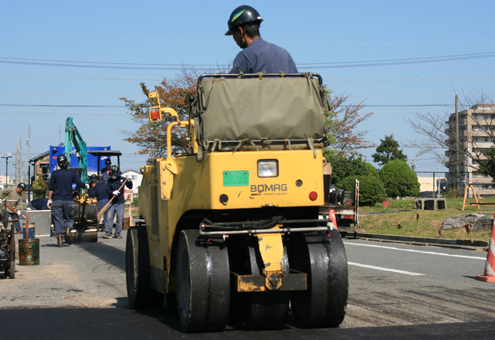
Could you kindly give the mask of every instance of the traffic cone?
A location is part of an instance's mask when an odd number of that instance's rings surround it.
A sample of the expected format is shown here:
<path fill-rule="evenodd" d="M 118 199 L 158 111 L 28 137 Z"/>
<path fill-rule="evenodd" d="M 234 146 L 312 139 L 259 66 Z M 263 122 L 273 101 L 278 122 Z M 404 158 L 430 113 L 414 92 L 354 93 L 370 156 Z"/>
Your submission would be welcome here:
<path fill-rule="evenodd" d="M 331 224 L 337 229 L 338 229 L 336 219 L 335 213 L 334 209 L 330 209 L 329 212 L 329 219 L 331 219 Z"/>
<path fill-rule="evenodd" d="M 492 230 L 490 239 L 488 252 L 484 275 L 477 275 L 475 279 L 486 282 L 495 282 L 495 240 L 494 242 L 495 236 L 495 227 L 493 224 L 492 226 Z"/>

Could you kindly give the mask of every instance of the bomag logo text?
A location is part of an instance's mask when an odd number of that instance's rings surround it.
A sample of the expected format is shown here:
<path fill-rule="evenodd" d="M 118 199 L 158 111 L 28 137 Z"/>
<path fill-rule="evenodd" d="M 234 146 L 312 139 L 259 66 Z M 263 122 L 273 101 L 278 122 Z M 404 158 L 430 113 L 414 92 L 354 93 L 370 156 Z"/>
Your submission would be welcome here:
<path fill-rule="evenodd" d="M 269 185 L 265 184 L 262 184 L 258 185 L 251 185 L 250 188 L 251 194 L 254 195 L 266 194 L 270 195 L 279 194 L 285 194 L 287 191 L 287 184 L 273 184 Z"/>

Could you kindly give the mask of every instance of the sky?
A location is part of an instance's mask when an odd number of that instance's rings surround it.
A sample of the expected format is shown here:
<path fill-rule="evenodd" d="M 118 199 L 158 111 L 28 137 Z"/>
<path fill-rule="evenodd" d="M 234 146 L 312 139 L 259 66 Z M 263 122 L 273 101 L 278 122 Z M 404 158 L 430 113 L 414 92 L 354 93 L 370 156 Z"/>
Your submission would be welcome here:
<path fill-rule="evenodd" d="M 409 1 L 350 0 L 346 1 L 319 0 L 253 1 L 248 2 L 183 0 L 179 1 L 62 1 L 0 0 L 0 152 L 5 154 L 22 144 L 22 161 L 28 160 L 27 137 L 30 130 L 31 158 L 64 141 L 65 118 L 71 117 L 88 146 L 107 146 L 122 152 L 121 169 L 138 169 L 146 163 L 147 156 L 137 155 L 138 147 L 125 141 L 124 131 L 135 131 L 139 126 L 130 119 L 121 97 L 141 101 L 146 100 L 138 84 L 143 81 L 150 89 L 159 84 L 163 78 L 175 78 L 183 66 L 205 67 L 229 65 L 240 50 L 231 37 L 225 35 L 228 17 L 237 6 L 247 4 L 257 9 L 264 20 L 260 29 L 262 38 L 289 50 L 300 72 L 321 73 L 325 84 L 336 94 L 349 96 L 347 104 L 363 103 L 366 107 L 360 112 L 374 114 L 357 129 L 368 131 L 366 139 L 378 145 L 385 136 L 393 134 L 410 162 L 416 160 L 417 171 L 438 171 L 438 157 L 432 154 L 417 156 L 420 150 L 407 147 L 410 141 L 425 139 L 413 131 L 407 120 L 416 118 L 415 113 L 441 115 L 454 112 L 454 95 L 477 97 L 481 92 L 492 97 L 495 92 L 495 28 L 492 17 L 495 10 L 495 1 L 421 0 Z M 373 148 L 361 151 L 367 161 L 372 163 Z M 0 174 L 5 174 L 5 163 L 3 158 L 0 162 Z M 15 172 L 10 159 L 9 176 Z"/>

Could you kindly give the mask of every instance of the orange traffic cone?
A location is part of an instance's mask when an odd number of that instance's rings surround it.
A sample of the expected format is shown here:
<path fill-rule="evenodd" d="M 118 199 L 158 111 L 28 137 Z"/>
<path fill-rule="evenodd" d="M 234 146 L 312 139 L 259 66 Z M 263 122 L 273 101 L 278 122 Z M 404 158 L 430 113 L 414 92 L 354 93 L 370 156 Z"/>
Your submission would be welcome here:
<path fill-rule="evenodd" d="M 329 219 L 331 219 L 331 224 L 333 224 L 333 225 L 336 229 L 338 228 L 337 225 L 335 213 L 334 209 L 330 209 L 329 212 Z"/>
<path fill-rule="evenodd" d="M 477 275 L 475 279 L 486 282 L 495 282 L 495 243 L 494 238 L 495 240 L 495 227 L 493 224 L 492 226 L 492 230 L 490 239 L 488 252 L 484 275 Z"/>

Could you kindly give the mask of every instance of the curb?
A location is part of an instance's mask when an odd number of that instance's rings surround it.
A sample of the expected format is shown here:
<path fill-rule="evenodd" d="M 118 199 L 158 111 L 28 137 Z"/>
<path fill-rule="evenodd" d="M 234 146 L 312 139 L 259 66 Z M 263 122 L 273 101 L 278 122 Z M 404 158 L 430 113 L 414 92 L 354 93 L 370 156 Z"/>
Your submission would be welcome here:
<path fill-rule="evenodd" d="M 450 248 L 471 250 L 480 251 L 486 251 L 488 247 L 488 242 L 472 240 L 459 240 L 443 239 L 419 237 L 373 234 L 359 233 L 355 233 L 353 238 L 371 241 L 395 243 L 401 243 L 415 245 L 433 246 Z"/>

